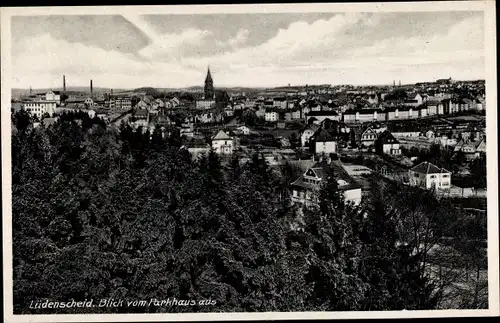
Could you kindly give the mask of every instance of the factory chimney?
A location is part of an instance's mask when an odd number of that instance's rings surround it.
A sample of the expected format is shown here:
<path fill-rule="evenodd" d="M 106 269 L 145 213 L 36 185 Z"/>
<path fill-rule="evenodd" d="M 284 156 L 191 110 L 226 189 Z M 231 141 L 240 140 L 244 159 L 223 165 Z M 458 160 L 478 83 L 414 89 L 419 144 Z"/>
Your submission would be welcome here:
<path fill-rule="evenodd" d="M 93 87 L 92 80 L 90 80 L 90 93 L 91 97 L 93 93 Z"/>
<path fill-rule="evenodd" d="M 66 91 L 66 88 L 65 75 L 63 75 L 63 95 Z"/>

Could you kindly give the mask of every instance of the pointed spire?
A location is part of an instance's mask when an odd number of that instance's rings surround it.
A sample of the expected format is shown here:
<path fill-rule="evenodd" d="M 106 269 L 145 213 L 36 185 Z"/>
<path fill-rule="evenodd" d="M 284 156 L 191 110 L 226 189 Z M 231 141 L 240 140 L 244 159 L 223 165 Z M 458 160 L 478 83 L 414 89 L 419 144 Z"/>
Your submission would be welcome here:
<path fill-rule="evenodd" d="M 206 83 L 208 81 L 212 81 L 211 73 L 210 71 L 210 67 L 208 66 L 206 79 Z"/>

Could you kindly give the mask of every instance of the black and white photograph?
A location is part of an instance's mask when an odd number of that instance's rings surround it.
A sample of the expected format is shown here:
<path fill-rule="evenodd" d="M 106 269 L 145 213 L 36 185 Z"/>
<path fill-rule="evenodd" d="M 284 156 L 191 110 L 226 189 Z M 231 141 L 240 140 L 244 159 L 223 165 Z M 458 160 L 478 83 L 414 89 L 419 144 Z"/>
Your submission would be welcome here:
<path fill-rule="evenodd" d="M 495 5 L 493 1 L 461 1 L 457 2 L 227 5 L 2 8 L 2 209 L 4 261 L 4 310 L 8 322 L 116 321 L 209 319 L 248 318 L 308 318 L 377 317 L 490 316 L 499 315 L 498 244 L 497 128 Z"/>

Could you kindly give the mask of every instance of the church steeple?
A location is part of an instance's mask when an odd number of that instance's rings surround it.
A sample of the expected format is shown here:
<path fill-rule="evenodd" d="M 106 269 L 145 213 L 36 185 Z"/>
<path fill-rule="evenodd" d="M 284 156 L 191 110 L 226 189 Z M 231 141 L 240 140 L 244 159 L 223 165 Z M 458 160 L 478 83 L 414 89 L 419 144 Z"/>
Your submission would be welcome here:
<path fill-rule="evenodd" d="M 207 75 L 205 81 L 204 92 L 204 96 L 205 100 L 215 99 L 215 95 L 214 90 L 212 77 L 211 74 L 209 66 L 207 70 Z"/>

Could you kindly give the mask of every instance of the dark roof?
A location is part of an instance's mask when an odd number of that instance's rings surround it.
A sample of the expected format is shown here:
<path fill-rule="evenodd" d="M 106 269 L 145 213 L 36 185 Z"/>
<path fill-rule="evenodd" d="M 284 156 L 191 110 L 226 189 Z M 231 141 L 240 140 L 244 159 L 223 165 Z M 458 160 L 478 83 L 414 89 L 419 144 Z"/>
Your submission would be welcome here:
<path fill-rule="evenodd" d="M 291 185 L 313 190 L 319 190 L 320 186 L 315 184 L 304 182 L 304 175 L 311 171 L 315 173 L 318 178 L 325 179 L 330 175 L 332 175 L 338 180 L 344 180 L 347 184 L 343 186 L 339 186 L 339 190 L 342 191 L 361 188 L 361 185 L 354 180 L 343 168 L 342 166 L 337 164 L 334 162 L 329 165 L 327 163 L 321 162 L 322 163 L 317 163 L 307 170 L 304 174 L 291 184 Z"/>
<path fill-rule="evenodd" d="M 344 112 L 344 116 L 346 114 L 355 114 L 358 112 L 361 114 L 372 114 L 375 112 L 379 113 L 383 113 L 384 112 L 380 109 L 362 109 L 360 110 L 348 109 Z"/>
<path fill-rule="evenodd" d="M 279 110 L 275 108 L 266 108 L 265 112 L 268 113 L 274 112 L 278 112 Z"/>
<path fill-rule="evenodd" d="M 322 128 L 321 128 L 313 135 L 315 143 L 316 142 L 326 142 L 335 141 L 335 140 L 326 129 Z"/>
<path fill-rule="evenodd" d="M 338 113 L 335 111 L 311 111 L 306 115 L 309 116 L 338 116 Z"/>
<path fill-rule="evenodd" d="M 395 144 L 400 142 L 388 131 L 384 131 L 378 138 L 378 140 L 382 145 L 387 144 Z"/>
<path fill-rule="evenodd" d="M 448 173 L 452 173 L 444 168 L 440 168 L 431 163 L 427 162 L 423 162 L 411 168 L 411 171 L 424 174 L 433 174 Z"/>

